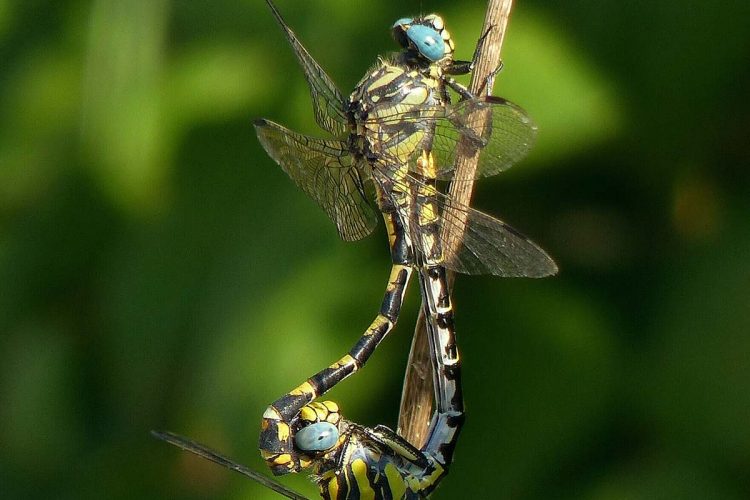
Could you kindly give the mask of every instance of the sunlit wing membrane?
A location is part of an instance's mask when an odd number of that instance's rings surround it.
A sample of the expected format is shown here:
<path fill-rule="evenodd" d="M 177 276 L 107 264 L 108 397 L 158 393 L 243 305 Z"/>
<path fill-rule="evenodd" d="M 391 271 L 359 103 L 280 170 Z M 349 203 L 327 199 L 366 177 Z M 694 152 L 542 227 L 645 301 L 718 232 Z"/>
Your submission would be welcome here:
<path fill-rule="evenodd" d="M 274 159 L 297 185 L 321 207 L 335 224 L 341 237 L 348 241 L 358 240 L 370 234 L 378 222 L 373 210 L 366 200 L 362 180 L 345 143 L 335 140 L 322 140 L 296 133 L 268 120 L 258 120 L 255 124 L 257 134 L 262 145 L 270 157 Z"/>
<path fill-rule="evenodd" d="M 297 38 L 293 31 L 287 25 L 276 8 L 271 2 L 267 1 L 276 19 L 282 28 L 288 41 L 301 65 L 304 72 L 305 78 L 308 83 L 313 104 L 315 119 L 319 126 L 337 138 L 344 138 L 348 133 L 349 128 L 346 112 L 345 99 L 332 80 L 309 53 Z"/>
<path fill-rule="evenodd" d="M 500 220 L 461 204 L 441 194 L 437 194 L 437 202 L 441 216 L 441 239 L 445 253 L 446 267 L 463 274 L 490 274 L 502 277 L 522 277 L 539 278 L 556 274 L 558 269 L 556 265 L 549 255 L 531 240 Z M 453 241 L 453 235 L 461 239 L 456 250 L 450 250 L 448 242 Z"/>

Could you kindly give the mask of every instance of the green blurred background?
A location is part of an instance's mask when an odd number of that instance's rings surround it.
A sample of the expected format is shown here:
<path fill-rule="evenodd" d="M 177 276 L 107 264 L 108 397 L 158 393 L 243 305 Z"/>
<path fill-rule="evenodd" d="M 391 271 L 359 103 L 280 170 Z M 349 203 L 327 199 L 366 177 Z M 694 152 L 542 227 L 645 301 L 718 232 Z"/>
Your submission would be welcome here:
<path fill-rule="evenodd" d="M 250 122 L 261 115 L 309 133 L 317 133 L 303 76 L 264 2 L 168 0 L 0 0 L 0 494 L 4 498 L 277 498 L 254 483 L 151 439 L 150 428 L 170 429 L 200 439 L 255 468 L 264 468 L 256 449 L 259 420 L 265 405 L 347 350 L 375 314 L 387 278 L 388 256 L 383 229 L 359 244 L 340 243 L 333 225 L 262 152 Z M 459 277 L 454 295 L 464 364 L 467 419 L 451 474 L 434 497 L 541 499 L 750 498 L 750 244 L 750 5 L 749 1 L 518 1 L 503 50 L 506 65 L 495 91 L 527 108 L 541 129 L 532 157 L 506 174 L 478 183 L 475 205 L 512 223 L 547 249 L 560 265 L 560 277 L 540 281 Z M 463 59 L 470 57 L 483 20 L 483 2 L 415 1 L 352 2 L 279 0 L 279 8 L 307 46 L 346 94 L 378 55 L 394 49 L 388 28 L 395 19 L 422 11 L 443 13 Z M 412 289 L 399 327 L 364 370 L 332 392 L 350 418 L 362 423 L 395 425 L 403 372 L 419 300 Z M 316 490 L 302 476 L 283 481 L 313 496 Z"/>

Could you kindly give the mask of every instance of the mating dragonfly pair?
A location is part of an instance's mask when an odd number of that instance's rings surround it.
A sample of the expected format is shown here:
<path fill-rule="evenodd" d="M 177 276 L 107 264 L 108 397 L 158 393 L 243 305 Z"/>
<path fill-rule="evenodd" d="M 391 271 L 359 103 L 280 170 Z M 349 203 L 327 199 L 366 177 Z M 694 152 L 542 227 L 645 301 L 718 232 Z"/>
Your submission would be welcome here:
<path fill-rule="evenodd" d="M 525 156 L 535 138 L 535 128 L 523 110 L 503 99 L 473 95 L 450 76 L 470 72 L 474 63 L 453 60 L 454 44 L 439 15 L 399 19 L 391 29 L 402 50 L 369 70 L 347 100 L 299 41 L 270 0 L 266 0 L 302 67 L 311 93 L 316 121 L 334 139 L 318 139 L 299 134 L 266 119 L 254 123 L 261 145 L 301 189 L 323 208 L 344 240 L 358 240 L 372 233 L 377 221 L 371 198 L 386 223 L 392 267 L 380 312 L 348 353 L 270 405 L 263 416 L 259 445 L 263 457 L 275 476 L 311 468 L 323 498 L 343 499 L 425 498 L 447 473 L 464 417 L 460 367 L 446 268 L 460 273 L 536 277 L 552 275 L 558 270 L 548 255 L 531 241 L 501 221 L 456 202 L 437 190 L 437 180 L 452 180 L 455 157 L 481 151 L 482 159 L 476 177 L 498 174 Z M 386 426 L 368 428 L 342 418 L 336 403 L 313 401 L 363 366 L 396 324 L 408 282 L 416 269 L 427 328 L 436 410 L 419 449 Z M 157 437 L 249 476 L 289 498 L 305 498 L 275 481 L 248 469 L 191 440 L 169 433 L 154 433 Z M 459 98 L 452 103 L 451 89 Z"/>

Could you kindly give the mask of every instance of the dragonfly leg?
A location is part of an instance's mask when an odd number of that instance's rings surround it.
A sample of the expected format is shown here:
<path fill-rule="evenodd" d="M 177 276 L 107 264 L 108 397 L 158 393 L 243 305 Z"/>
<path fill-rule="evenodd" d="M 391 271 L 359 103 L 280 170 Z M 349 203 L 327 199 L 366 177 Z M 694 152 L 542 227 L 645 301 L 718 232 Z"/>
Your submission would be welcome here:
<path fill-rule="evenodd" d="M 471 61 L 453 61 L 450 66 L 445 69 L 446 75 L 461 75 L 471 73 L 474 69 L 480 53 L 489 34 L 495 28 L 491 25 L 482 35 L 477 42 Z M 493 86 L 494 79 L 504 66 L 502 60 L 498 65 L 486 78 L 477 94 L 481 94 L 490 95 L 490 90 Z M 471 98 L 475 96 L 468 89 L 451 78 L 445 77 L 444 79 L 445 83 L 458 93 L 462 99 Z"/>
<path fill-rule="evenodd" d="M 453 60 L 449 67 L 445 69 L 445 74 L 456 75 L 464 75 L 469 73 L 473 70 L 474 66 L 474 61 Z"/>
<path fill-rule="evenodd" d="M 471 60 L 470 61 L 456 60 L 452 61 L 450 65 L 445 70 L 445 74 L 456 75 L 463 75 L 472 72 L 475 66 L 479 56 L 479 54 L 483 47 L 487 37 L 494 27 L 490 26 L 482 35 L 478 40 L 475 46 L 475 50 Z"/>
<path fill-rule="evenodd" d="M 490 92 L 494 85 L 494 80 L 497 75 L 503 70 L 504 64 L 502 60 L 501 60 L 493 71 L 488 74 L 479 90 L 478 94 L 483 94 L 487 97 L 490 97 L 491 93 Z"/>
<path fill-rule="evenodd" d="M 446 76 L 444 79 L 445 84 L 459 94 L 461 100 L 474 99 L 475 97 L 473 93 L 465 86 L 461 84 L 454 79 Z"/>

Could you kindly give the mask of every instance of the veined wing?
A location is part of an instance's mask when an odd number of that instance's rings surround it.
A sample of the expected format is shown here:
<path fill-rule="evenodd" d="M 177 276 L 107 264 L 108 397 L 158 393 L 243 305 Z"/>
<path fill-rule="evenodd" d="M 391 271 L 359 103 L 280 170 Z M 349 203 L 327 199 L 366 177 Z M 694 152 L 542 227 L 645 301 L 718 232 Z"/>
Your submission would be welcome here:
<path fill-rule="evenodd" d="M 331 79 L 300 42 L 292 30 L 288 26 L 275 6 L 270 0 L 266 0 L 275 18 L 285 33 L 286 37 L 301 65 L 308 83 L 313 104 L 315 119 L 319 126 L 338 138 L 344 138 L 348 132 L 348 120 L 346 114 L 345 98 L 337 88 Z"/>
<path fill-rule="evenodd" d="M 377 105 L 370 113 L 371 118 L 366 121 L 371 128 L 379 127 L 390 132 L 388 136 L 376 146 L 374 152 L 388 161 L 395 162 L 409 158 L 409 165 L 416 165 L 414 161 L 424 149 L 432 151 L 438 167 L 437 178 L 443 180 L 453 180 L 454 159 L 460 153 L 472 156 L 476 150 L 481 151 L 480 162 L 473 179 L 494 175 L 508 169 L 526 156 L 531 149 L 536 137 L 536 127 L 523 109 L 504 99 L 493 97 L 464 100 L 452 105 L 422 106 L 416 109 L 412 106 L 383 104 L 382 111 Z M 409 140 L 415 132 L 426 132 L 421 140 Z"/>
<path fill-rule="evenodd" d="M 462 274 L 490 274 L 502 277 L 521 277 L 540 278 L 556 274 L 558 270 L 557 266 L 550 256 L 536 244 L 524 235 L 500 220 L 462 204 L 438 192 L 436 198 L 441 220 L 441 240 L 445 254 L 446 267 Z M 455 250 L 449 250 L 449 242 L 460 237 L 460 242 Z"/>
<path fill-rule="evenodd" d="M 203 445 L 188 438 L 169 432 L 152 431 L 151 434 L 157 438 L 173 445 L 183 450 L 187 451 L 237 472 L 258 482 L 287 498 L 294 500 L 307 500 L 306 497 L 290 489 L 278 482 L 245 466 L 238 463 Z"/>
<path fill-rule="evenodd" d="M 335 224 L 342 239 L 350 241 L 358 240 L 370 234 L 378 222 L 374 212 L 366 199 L 362 180 L 345 143 L 341 141 L 317 139 L 293 132 L 273 122 L 262 119 L 255 122 L 256 131 L 261 144 L 272 159 L 277 162 L 296 184 L 321 207 Z"/>
<path fill-rule="evenodd" d="M 457 153 L 456 142 L 459 135 L 472 147 L 478 146 L 481 151 L 480 161 L 475 178 L 495 175 L 506 170 L 524 158 L 532 148 L 536 138 L 537 128 L 526 112 L 520 107 L 504 99 L 495 97 L 487 97 L 464 100 L 448 107 L 447 120 L 441 120 L 437 123 L 433 151 L 437 161 L 439 178 L 447 180 L 451 178 L 455 157 Z M 477 132 L 479 125 L 483 120 L 485 114 L 490 114 L 490 119 L 484 120 L 485 125 Z M 449 121 L 453 127 L 447 125 Z"/>
<path fill-rule="evenodd" d="M 539 278 L 556 274 L 558 269 L 555 263 L 547 253 L 524 235 L 500 220 L 462 204 L 441 193 L 435 192 L 434 198 L 439 216 L 441 230 L 439 235 L 445 258 L 445 267 L 464 274 L 489 274 L 502 277 L 524 277 Z M 404 190 L 411 190 L 422 182 L 409 174 L 400 187 Z M 378 178 L 388 174 L 374 170 L 372 174 Z M 451 245 L 456 240 L 460 241 L 453 250 Z M 413 214 L 401 213 L 402 217 L 407 218 Z M 410 227 L 415 228 L 415 221 L 411 222 Z"/>

